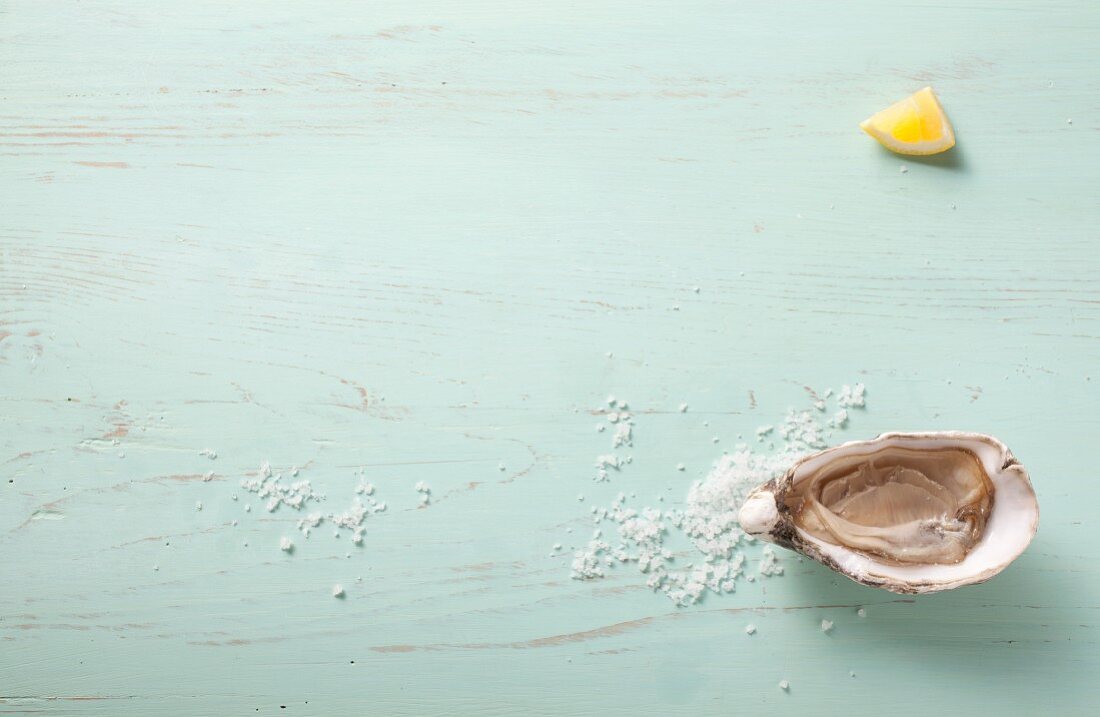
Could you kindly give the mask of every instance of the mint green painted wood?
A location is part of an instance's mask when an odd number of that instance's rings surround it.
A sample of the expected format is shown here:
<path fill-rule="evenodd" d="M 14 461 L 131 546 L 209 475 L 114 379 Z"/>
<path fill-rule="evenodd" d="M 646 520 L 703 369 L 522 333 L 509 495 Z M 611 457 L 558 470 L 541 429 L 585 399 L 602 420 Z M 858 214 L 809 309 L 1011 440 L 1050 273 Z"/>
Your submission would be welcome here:
<path fill-rule="evenodd" d="M 3 2 L 0 17 L 0 715 L 515 714 L 1095 714 L 1100 658 L 1096 456 L 1100 306 L 1097 187 L 1100 180 L 1100 9 L 1091 2 L 843 3 L 447 2 L 416 0 L 389 3 Z M 787 575 L 679 610 L 626 569 L 597 582 L 570 581 L 565 558 L 548 558 L 552 543 L 580 544 L 591 529 L 586 509 L 624 491 L 674 504 L 736 438 L 806 402 L 802 384 L 823 388 L 857 380 L 868 384 L 870 410 L 853 417 L 850 438 L 887 430 L 959 428 L 999 435 L 1031 470 L 1043 509 L 1040 533 L 1029 552 L 993 583 L 911 601 L 852 584 L 815 565 L 786 559 Z M 321 530 L 288 557 L 276 548 L 297 515 L 243 510 L 237 482 L 264 462 L 297 467 L 339 508 L 363 469 L 391 509 L 370 521 L 362 549 Z M 855 128 L 865 116 L 927 83 L 934 85 L 957 129 L 960 145 L 944 158 L 905 161 L 880 149 Z M 613 392 L 638 412 L 633 464 L 607 484 L 592 483 L 592 459 L 609 444 L 588 413 Z M 416 481 L 430 482 L 436 502 L 418 511 Z"/>

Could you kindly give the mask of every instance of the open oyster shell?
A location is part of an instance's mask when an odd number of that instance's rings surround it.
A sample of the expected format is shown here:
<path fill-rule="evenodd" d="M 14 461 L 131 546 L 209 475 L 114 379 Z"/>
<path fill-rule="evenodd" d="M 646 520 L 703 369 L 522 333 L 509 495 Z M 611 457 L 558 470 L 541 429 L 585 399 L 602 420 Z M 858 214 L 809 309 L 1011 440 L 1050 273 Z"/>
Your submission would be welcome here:
<path fill-rule="evenodd" d="M 869 441 L 850 442 L 803 458 L 781 476 L 754 489 L 740 509 L 739 520 L 745 532 L 806 555 L 857 582 L 899 593 L 929 593 L 986 581 L 996 575 L 1026 549 L 1038 528 L 1038 503 L 1027 473 L 1003 443 L 988 435 L 958 432 L 888 433 Z"/>

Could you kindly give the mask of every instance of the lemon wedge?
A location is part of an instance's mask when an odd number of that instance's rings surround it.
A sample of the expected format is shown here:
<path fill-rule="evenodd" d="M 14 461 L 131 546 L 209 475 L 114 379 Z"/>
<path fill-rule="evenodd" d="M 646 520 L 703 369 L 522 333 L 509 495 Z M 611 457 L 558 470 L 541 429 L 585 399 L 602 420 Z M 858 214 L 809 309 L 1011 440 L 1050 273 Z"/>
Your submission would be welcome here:
<path fill-rule="evenodd" d="M 908 97 L 875 114 L 860 124 L 860 128 L 890 150 L 903 155 L 930 155 L 943 152 L 956 145 L 953 129 L 931 87 L 925 87 Z"/>

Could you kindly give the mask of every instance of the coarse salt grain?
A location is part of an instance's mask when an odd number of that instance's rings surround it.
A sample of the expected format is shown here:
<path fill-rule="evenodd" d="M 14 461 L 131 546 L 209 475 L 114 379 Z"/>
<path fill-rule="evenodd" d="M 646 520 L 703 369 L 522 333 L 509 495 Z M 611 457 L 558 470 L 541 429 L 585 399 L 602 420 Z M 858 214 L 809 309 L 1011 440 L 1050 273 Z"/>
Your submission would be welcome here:
<path fill-rule="evenodd" d="M 755 634 L 756 630 L 756 626 L 752 624 L 748 624 L 745 628 L 745 632 L 749 635 Z"/>
<path fill-rule="evenodd" d="M 790 684 L 788 680 L 781 680 L 778 684 L 780 689 L 788 692 L 790 688 Z"/>
<path fill-rule="evenodd" d="M 285 552 L 293 552 L 293 543 L 290 538 L 286 537 L 282 537 L 280 540 L 280 549 Z"/>
<path fill-rule="evenodd" d="M 861 383 L 857 383 L 854 387 L 847 385 L 842 386 L 839 392 L 836 403 L 840 408 L 861 407 L 865 407 L 865 386 Z"/>
<path fill-rule="evenodd" d="M 834 625 L 833 621 L 822 619 L 820 626 L 821 631 L 827 633 L 832 632 Z"/>
<path fill-rule="evenodd" d="M 332 589 L 332 596 L 336 598 L 341 598 L 345 596 L 345 592 L 343 588 L 340 584 L 335 584 Z"/>

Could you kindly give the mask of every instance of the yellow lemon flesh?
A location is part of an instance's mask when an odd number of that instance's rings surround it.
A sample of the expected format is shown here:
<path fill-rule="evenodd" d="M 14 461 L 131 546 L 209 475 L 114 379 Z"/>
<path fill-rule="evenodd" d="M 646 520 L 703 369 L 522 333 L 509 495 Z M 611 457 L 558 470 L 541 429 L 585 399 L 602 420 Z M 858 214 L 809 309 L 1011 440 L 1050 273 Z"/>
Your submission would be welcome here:
<path fill-rule="evenodd" d="M 955 137 L 952 127 L 931 87 L 925 87 L 912 95 L 875 114 L 860 124 L 861 129 L 892 151 L 906 155 L 929 155 L 944 152 L 955 145 Z"/>

